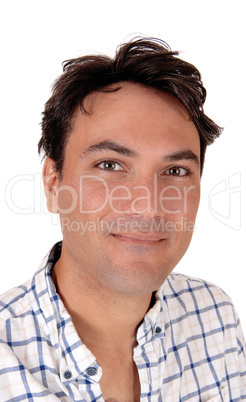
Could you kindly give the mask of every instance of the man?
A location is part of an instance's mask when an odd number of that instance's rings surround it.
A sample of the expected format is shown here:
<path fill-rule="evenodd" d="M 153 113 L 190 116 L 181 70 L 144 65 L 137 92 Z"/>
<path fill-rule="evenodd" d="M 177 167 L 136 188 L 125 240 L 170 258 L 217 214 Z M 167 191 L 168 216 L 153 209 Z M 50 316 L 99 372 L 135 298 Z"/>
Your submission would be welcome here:
<path fill-rule="evenodd" d="M 161 40 L 137 39 L 121 46 L 113 60 L 103 56 L 87 56 L 65 62 L 63 75 L 55 82 L 52 95 L 45 107 L 39 151 L 43 150 L 45 155 L 43 177 L 48 208 L 53 213 L 59 213 L 64 240 L 54 246 L 31 281 L 3 296 L 1 302 L 0 387 L 2 401 L 130 401 L 238 401 L 246 398 L 246 376 L 245 345 L 238 318 L 230 299 L 217 287 L 201 280 L 170 273 L 189 247 L 200 197 L 200 181 L 206 148 L 220 133 L 221 129 L 203 113 L 203 106 L 206 95 L 199 72 L 195 67 L 180 59 Z"/>

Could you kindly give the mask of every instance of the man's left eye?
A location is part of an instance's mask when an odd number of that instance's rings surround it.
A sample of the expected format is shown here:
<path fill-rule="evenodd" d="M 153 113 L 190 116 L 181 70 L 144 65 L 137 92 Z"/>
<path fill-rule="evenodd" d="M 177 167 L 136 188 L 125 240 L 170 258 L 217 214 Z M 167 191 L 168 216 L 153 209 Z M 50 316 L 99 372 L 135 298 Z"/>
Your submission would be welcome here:
<path fill-rule="evenodd" d="M 118 171 L 123 170 L 119 163 L 118 163 L 114 161 L 106 160 L 108 161 L 103 161 L 97 165 L 100 168 L 104 170 L 113 171 Z"/>
<path fill-rule="evenodd" d="M 189 171 L 187 169 L 180 167 L 172 167 L 168 169 L 165 173 L 167 175 L 177 176 L 180 177 L 189 175 Z"/>

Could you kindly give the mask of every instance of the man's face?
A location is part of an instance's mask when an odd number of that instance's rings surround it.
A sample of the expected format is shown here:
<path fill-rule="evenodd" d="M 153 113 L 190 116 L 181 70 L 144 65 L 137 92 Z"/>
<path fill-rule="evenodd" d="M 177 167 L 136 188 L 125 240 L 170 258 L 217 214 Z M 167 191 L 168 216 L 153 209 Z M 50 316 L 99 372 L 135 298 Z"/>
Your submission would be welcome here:
<path fill-rule="evenodd" d="M 199 163 L 200 147 L 199 136 L 185 109 L 172 95 L 161 93 L 137 84 L 123 83 L 121 89 L 115 92 L 96 92 L 88 96 L 85 101 L 85 107 L 89 114 L 82 114 L 79 108 L 74 116 L 72 130 L 66 148 L 62 179 L 57 186 L 56 199 L 59 210 L 64 240 L 63 247 L 67 259 L 80 277 L 92 284 L 123 293 L 140 294 L 152 292 L 158 288 L 186 252 L 190 242 L 199 202 L 200 186 L 200 168 Z"/>

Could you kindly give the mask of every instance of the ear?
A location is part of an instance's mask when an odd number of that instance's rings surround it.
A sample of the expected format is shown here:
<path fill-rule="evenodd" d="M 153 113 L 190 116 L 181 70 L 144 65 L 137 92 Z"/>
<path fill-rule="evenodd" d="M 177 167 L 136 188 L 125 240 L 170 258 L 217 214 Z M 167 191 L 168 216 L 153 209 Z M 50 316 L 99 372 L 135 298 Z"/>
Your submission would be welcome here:
<path fill-rule="evenodd" d="M 44 163 L 43 170 L 43 179 L 45 195 L 46 195 L 47 205 L 49 212 L 54 213 L 58 213 L 58 192 L 60 179 L 59 178 L 59 174 L 56 170 L 55 167 L 55 162 L 50 158 L 46 158 Z"/>

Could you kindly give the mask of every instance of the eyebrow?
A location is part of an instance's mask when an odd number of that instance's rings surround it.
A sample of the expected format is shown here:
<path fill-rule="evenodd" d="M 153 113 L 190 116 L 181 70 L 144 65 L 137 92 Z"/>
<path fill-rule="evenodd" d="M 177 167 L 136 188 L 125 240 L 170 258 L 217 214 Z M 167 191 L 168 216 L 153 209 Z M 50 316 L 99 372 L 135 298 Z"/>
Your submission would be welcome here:
<path fill-rule="evenodd" d="M 128 147 L 124 146 L 113 141 L 110 141 L 106 140 L 91 145 L 83 151 L 82 155 L 82 159 L 86 158 L 89 154 L 94 153 L 100 151 L 110 150 L 129 157 L 135 158 L 139 156 L 136 152 Z"/>
<path fill-rule="evenodd" d="M 197 166 L 200 166 L 200 160 L 198 156 L 192 151 L 189 149 L 185 149 L 173 153 L 164 158 L 166 159 L 165 160 L 173 161 L 186 160 L 190 160 L 194 162 Z"/>
<path fill-rule="evenodd" d="M 81 158 L 83 159 L 93 153 L 100 151 L 106 151 L 110 150 L 129 157 L 133 158 L 137 158 L 140 156 L 137 152 L 130 148 L 113 141 L 105 140 L 91 145 L 83 151 Z M 186 160 L 190 160 L 194 162 L 198 166 L 200 166 L 199 158 L 194 152 L 189 149 L 182 149 L 184 150 L 177 151 L 168 155 L 163 157 L 163 160 L 173 161 Z"/>

